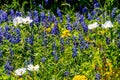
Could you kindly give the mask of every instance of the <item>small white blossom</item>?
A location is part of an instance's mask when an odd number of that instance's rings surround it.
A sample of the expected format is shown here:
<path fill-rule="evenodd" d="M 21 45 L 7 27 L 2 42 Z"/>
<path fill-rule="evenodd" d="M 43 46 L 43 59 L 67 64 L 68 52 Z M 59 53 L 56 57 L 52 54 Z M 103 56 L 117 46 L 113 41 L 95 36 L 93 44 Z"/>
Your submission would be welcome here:
<path fill-rule="evenodd" d="M 26 72 L 26 68 L 20 68 L 16 70 L 15 71 L 15 75 L 20 76 L 21 76 Z"/>
<path fill-rule="evenodd" d="M 33 20 L 29 18 L 31 17 L 27 16 L 26 18 L 23 18 L 23 23 L 26 24 L 30 24 Z"/>
<path fill-rule="evenodd" d="M 27 16 L 26 18 L 18 17 L 14 18 L 13 21 L 14 26 L 16 26 L 23 23 L 24 24 L 30 24 L 33 20 L 29 18 L 31 17 Z"/>
<path fill-rule="evenodd" d="M 15 27 L 16 26 L 22 23 L 23 22 L 23 18 L 21 17 L 17 17 L 13 19 L 13 23 Z"/>
<path fill-rule="evenodd" d="M 30 71 L 38 71 L 39 69 L 39 65 L 34 66 L 31 64 L 29 64 L 27 69 Z"/>
<path fill-rule="evenodd" d="M 106 21 L 103 25 L 102 23 L 102 27 L 105 28 L 109 28 L 113 27 L 113 25 L 111 21 Z"/>
<path fill-rule="evenodd" d="M 93 23 L 88 25 L 88 29 L 93 29 L 98 27 L 100 25 L 96 22 Z"/>

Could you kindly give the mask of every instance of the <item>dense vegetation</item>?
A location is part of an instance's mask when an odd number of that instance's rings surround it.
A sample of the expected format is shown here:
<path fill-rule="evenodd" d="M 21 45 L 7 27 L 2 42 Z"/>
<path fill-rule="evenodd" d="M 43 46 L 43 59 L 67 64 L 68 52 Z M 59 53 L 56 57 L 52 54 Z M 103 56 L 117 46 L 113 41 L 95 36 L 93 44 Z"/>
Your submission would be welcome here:
<path fill-rule="evenodd" d="M 119 4 L 118 0 L 60 0 L 11 0 L 0 0 L 0 58 L 0 80 L 119 80 L 120 78 L 120 13 Z"/>

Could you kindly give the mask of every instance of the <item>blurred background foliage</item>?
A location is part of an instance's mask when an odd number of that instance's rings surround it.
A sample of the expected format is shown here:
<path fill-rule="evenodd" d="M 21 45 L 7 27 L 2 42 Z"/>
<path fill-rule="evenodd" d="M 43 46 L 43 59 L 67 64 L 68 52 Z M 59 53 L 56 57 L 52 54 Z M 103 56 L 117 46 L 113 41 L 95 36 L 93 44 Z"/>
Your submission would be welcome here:
<path fill-rule="evenodd" d="M 12 9 L 10 8 L 17 10 L 21 10 L 21 7 L 23 11 L 23 8 L 25 12 L 26 11 L 33 9 L 38 9 L 39 6 L 40 8 L 40 3 L 44 8 L 45 9 L 49 9 L 53 12 L 56 12 L 57 7 L 58 7 L 62 10 L 63 10 L 64 13 L 65 9 L 70 10 L 68 9 L 75 11 L 80 11 L 81 13 L 81 9 L 84 7 L 86 7 L 90 9 L 94 9 L 93 8 L 94 3 L 93 2 L 97 1 L 95 0 L 0 0 L 0 9 L 4 9 L 8 10 L 6 9 Z M 112 10 L 113 7 L 118 7 L 118 8 L 120 7 L 120 3 L 119 0 L 98 0 L 100 4 L 101 7 L 104 7 L 108 9 L 106 10 Z"/>

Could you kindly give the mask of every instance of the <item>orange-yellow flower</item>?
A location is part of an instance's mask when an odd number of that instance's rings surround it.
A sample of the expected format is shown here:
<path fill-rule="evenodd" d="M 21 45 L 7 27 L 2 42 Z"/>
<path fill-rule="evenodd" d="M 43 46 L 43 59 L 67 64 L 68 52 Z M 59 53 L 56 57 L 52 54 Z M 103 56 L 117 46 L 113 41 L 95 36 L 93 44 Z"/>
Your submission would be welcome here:
<path fill-rule="evenodd" d="M 71 35 L 69 30 L 65 30 L 64 32 L 63 30 L 61 37 L 63 38 L 71 36 Z"/>
<path fill-rule="evenodd" d="M 86 76 L 82 75 L 78 75 L 74 76 L 73 80 L 88 80 Z"/>
<path fill-rule="evenodd" d="M 46 28 L 47 29 L 45 29 L 47 33 L 48 31 L 48 34 L 51 30 L 51 28 Z"/>

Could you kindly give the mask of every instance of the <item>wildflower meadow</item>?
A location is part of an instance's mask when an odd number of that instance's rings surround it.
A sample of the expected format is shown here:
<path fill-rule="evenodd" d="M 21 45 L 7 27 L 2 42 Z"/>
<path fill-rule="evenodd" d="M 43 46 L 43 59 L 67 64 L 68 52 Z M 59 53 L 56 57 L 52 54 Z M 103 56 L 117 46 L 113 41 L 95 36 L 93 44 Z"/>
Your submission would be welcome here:
<path fill-rule="evenodd" d="M 105 0 L 103 4 L 102 0 L 45 0 L 24 0 L 26 1 L 20 0 L 12 0 L 12 2 L 9 0 L 0 0 L 0 80 L 120 80 L 120 7 L 118 0 Z"/>

